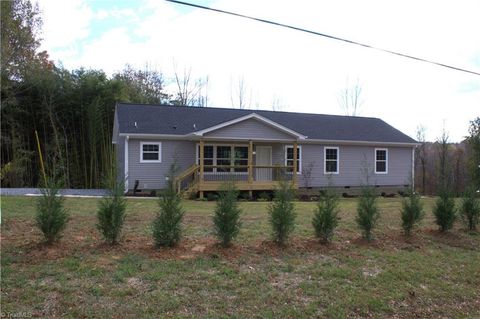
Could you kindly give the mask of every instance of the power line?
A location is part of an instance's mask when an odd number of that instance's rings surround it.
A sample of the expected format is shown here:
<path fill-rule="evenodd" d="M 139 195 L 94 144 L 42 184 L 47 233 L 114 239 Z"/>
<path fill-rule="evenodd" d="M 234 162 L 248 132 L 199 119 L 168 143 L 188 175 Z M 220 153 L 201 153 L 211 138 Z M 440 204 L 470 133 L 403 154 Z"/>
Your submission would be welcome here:
<path fill-rule="evenodd" d="M 359 46 L 383 52 L 418 61 L 427 63 L 446 68 L 458 71 L 476 75 L 480 76 L 480 73 L 446 64 L 402 53 L 381 48 L 371 45 L 350 40 L 343 38 L 322 33 L 273 21 L 254 17 L 232 12 L 208 7 L 191 3 L 181 1 L 173 0 L 165 0 L 168 2 L 197 8 L 215 12 L 252 20 L 294 30 L 328 38 L 333 40 L 345 42 L 350 44 Z"/>

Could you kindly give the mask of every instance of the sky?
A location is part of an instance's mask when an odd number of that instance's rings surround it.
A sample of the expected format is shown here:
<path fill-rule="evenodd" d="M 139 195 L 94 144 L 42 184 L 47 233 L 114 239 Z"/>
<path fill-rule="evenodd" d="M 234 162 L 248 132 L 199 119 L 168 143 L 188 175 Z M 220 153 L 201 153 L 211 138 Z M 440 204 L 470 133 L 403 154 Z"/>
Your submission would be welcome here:
<path fill-rule="evenodd" d="M 158 0 L 39 0 L 43 20 L 42 49 L 49 52 L 51 59 L 69 69 L 81 68 L 102 69 L 109 74 L 120 71 L 128 64 L 134 67 L 154 69 L 164 74 L 169 89 L 173 85 L 174 65 L 179 72 L 190 68 L 193 77 L 203 78 L 208 76 L 209 107 L 232 107 L 232 97 L 236 99 L 238 83 L 243 78 L 249 109 L 272 109 L 273 104 L 277 110 L 299 112 L 345 115 L 338 99 L 342 91 L 358 82 L 362 89 L 359 116 L 378 117 L 415 139 L 417 126 L 425 126 L 427 140 L 433 141 L 440 136 L 444 127 L 453 142 L 461 141 L 468 133 L 469 121 L 480 115 L 480 76 L 456 71 L 308 34 Z M 395 1 L 375 0 L 312 0 L 282 1 L 276 0 L 210 1 L 190 0 L 197 4 L 271 20 L 336 36 L 474 71 L 480 73 L 480 1 L 412 0 Z"/>

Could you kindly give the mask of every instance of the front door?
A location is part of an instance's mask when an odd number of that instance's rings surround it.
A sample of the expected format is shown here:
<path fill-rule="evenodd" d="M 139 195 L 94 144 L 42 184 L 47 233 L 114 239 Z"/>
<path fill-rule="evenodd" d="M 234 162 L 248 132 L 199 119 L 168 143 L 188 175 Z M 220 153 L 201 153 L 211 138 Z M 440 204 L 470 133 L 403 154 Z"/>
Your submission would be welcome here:
<path fill-rule="evenodd" d="M 257 166 L 272 166 L 272 146 L 256 146 L 256 160 L 255 162 Z M 257 167 L 256 170 L 255 181 L 272 181 L 272 167 Z"/>

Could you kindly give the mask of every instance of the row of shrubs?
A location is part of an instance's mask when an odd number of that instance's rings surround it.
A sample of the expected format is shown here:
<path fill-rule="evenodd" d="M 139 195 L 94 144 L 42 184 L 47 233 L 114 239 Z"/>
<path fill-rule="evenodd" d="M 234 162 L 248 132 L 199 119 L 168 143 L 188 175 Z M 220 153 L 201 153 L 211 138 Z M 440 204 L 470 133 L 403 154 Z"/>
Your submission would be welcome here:
<path fill-rule="evenodd" d="M 181 197 L 175 190 L 171 181 L 169 186 L 159 199 L 159 210 L 152 224 L 152 235 L 156 246 L 174 246 L 180 241 L 182 234 L 182 222 L 184 214 Z M 228 247 L 238 234 L 242 224 L 241 219 L 242 212 L 238 204 L 238 192 L 233 183 L 225 183 L 217 198 L 213 219 L 213 232 L 223 247 Z M 473 191 L 468 191 L 457 208 L 449 192 L 443 192 L 436 201 L 433 211 L 436 223 L 442 232 L 451 229 L 459 214 L 470 231 L 476 230 L 480 220 L 480 204 Z M 281 182 L 268 208 L 273 241 L 284 246 L 295 227 L 296 211 L 294 202 L 295 196 L 294 190 L 289 182 Z M 114 183 L 108 195 L 99 204 L 97 215 L 97 228 L 107 242 L 113 244 L 118 242 L 125 219 L 127 205 L 122 185 Z M 36 221 L 46 240 L 50 244 L 59 239 L 62 231 L 68 221 L 68 213 L 63 206 L 63 200 L 56 187 L 45 188 L 43 195 L 38 202 Z M 339 220 L 339 197 L 327 190 L 321 193 L 312 221 L 316 237 L 325 243 L 331 241 Z M 356 222 L 364 237 L 370 242 L 373 238 L 373 232 L 381 215 L 376 201 L 377 197 L 373 188 L 365 187 L 358 199 Z M 412 192 L 403 201 L 401 215 L 402 227 L 406 236 L 410 236 L 412 232 L 425 215 L 424 209 L 419 195 Z"/>

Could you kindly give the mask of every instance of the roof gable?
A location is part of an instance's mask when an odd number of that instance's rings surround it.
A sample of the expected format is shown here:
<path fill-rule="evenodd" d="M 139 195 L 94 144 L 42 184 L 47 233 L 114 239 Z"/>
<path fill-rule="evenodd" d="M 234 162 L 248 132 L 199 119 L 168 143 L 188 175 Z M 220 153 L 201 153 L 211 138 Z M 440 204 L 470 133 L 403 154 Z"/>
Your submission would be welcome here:
<path fill-rule="evenodd" d="M 259 115 L 255 113 L 252 113 L 247 115 L 195 132 L 192 134 L 199 136 L 204 136 L 206 135 L 211 136 L 222 137 L 222 136 L 234 138 L 234 137 L 247 138 L 251 138 L 258 137 L 260 135 L 264 137 L 264 139 L 289 139 L 293 138 L 300 139 L 305 139 L 305 136 L 286 127 Z"/>

